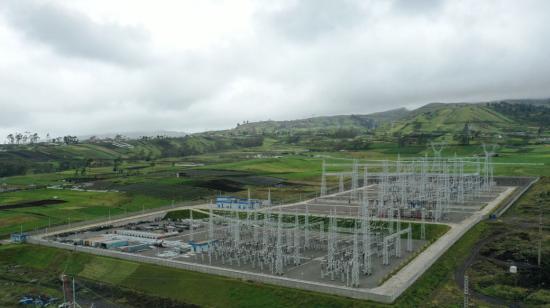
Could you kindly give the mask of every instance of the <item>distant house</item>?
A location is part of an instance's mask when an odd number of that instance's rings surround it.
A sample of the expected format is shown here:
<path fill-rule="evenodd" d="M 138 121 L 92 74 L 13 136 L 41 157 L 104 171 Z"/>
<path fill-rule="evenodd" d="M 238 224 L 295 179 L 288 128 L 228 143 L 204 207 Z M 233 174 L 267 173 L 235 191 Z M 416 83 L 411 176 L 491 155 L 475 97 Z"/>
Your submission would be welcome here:
<path fill-rule="evenodd" d="M 11 242 L 16 243 L 22 243 L 26 242 L 28 235 L 25 233 L 13 233 L 10 238 Z"/>
<path fill-rule="evenodd" d="M 218 240 L 214 240 L 210 241 L 201 241 L 199 242 L 191 241 L 190 240 L 188 244 L 191 246 L 193 251 L 196 252 L 207 252 L 209 248 L 210 245 L 215 243 Z"/>
<path fill-rule="evenodd" d="M 216 198 L 216 207 L 219 208 L 230 209 L 247 210 L 251 210 L 259 208 L 269 205 L 267 200 L 252 199 L 240 198 L 229 196 L 220 196 Z"/>

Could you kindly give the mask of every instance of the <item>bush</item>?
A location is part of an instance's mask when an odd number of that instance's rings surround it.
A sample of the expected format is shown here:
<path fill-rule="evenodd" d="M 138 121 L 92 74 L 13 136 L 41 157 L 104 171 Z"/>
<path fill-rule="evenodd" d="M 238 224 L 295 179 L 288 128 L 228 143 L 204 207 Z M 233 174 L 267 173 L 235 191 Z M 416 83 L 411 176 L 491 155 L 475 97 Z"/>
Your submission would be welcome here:
<path fill-rule="evenodd" d="M 525 302 L 531 304 L 542 305 L 546 305 L 550 304 L 550 290 L 546 290 L 542 289 L 532 293 L 526 297 Z"/>
<path fill-rule="evenodd" d="M 0 162 L 0 177 L 5 177 L 25 174 L 28 170 L 29 166 L 23 162 L 13 161 L 12 161 L 8 163 L 6 162 Z"/>

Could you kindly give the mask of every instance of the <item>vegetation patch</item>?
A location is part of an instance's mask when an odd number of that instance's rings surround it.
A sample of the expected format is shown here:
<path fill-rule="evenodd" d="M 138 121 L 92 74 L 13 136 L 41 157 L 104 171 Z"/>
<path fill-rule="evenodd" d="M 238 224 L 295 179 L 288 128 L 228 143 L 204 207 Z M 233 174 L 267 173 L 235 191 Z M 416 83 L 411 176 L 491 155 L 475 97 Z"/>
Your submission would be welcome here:
<path fill-rule="evenodd" d="M 13 204 L 1 205 L 0 206 L 0 210 L 16 209 L 21 208 L 40 206 L 50 205 L 61 204 L 65 203 L 68 201 L 57 199 L 44 199 L 46 200 L 42 200 L 23 202 Z"/>
<path fill-rule="evenodd" d="M 244 187 L 242 184 L 232 180 L 226 179 L 210 179 L 212 180 L 196 181 L 194 186 L 206 188 L 218 191 L 229 192 L 235 192 L 240 191 L 244 189 Z"/>
<path fill-rule="evenodd" d="M 171 211 L 167 213 L 166 214 L 163 219 L 177 220 L 180 219 L 189 219 L 190 217 L 190 212 L 193 210 L 185 209 L 187 210 L 183 210 Z M 198 219 L 209 218 L 209 214 L 204 213 L 199 211 L 193 211 L 193 219 Z"/>

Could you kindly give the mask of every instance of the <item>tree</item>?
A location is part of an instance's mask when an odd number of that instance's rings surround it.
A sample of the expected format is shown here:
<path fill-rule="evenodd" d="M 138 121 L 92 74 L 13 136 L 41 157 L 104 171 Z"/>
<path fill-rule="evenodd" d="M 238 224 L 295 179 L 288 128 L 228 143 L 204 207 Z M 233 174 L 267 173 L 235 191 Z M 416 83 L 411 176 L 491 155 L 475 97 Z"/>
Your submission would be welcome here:
<path fill-rule="evenodd" d="M 16 144 L 20 144 L 21 141 L 23 137 L 24 136 L 20 133 L 16 133 L 15 138 L 16 140 Z"/>
<path fill-rule="evenodd" d="M 31 144 L 33 144 L 37 142 L 40 138 L 38 134 L 36 133 L 32 133 L 34 134 L 30 135 L 29 139 Z"/>
<path fill-rule="evenodd" d="M 79 140 L 78 139 L 76 136 L 72 136 L 68 135 L 63 137 L 63 142 L 68 145 L 71 144 L 77 144 Z"/>
<path fill-rule="evenodd" d="M 11 144 L 14 144 L 15 140 L 15 139 L 14 135 L 10 133 L 10 134 L 7 135 L 8 142 Z"/>
<path fill-rule="evenodd" d="M 114 158 L 113 165 L 113 171 L 116 172 L 118 171 L 119 166 L 121 162 L 121 158 L 119 157 L 115 159 Z"/>

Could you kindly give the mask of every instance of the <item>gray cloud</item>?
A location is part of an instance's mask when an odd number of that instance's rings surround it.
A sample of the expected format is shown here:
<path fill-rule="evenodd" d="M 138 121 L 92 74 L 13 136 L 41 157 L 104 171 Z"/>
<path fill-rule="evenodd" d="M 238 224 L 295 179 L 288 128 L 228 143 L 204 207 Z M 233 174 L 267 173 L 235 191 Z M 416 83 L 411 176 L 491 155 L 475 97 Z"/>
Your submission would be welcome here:
<path fill-rule="evenodd" d="M 229 128 L 244 120 L 289 119 L 318 115 L 377 112 L 402 106 L 414 106 L 434 101 L 468 101 L 528 97 L 550 97 L 550 44 L 545 40 L 550 34 L 547 22 L 550 17 L 550 3 L 543 1 L 515 1 L 483 2 L 473 0 L 459 1 L 343 1 L 299 1 L 277 2 L 276 8 L 261 6 L 258 0 L 243 32 L 225 33 L 204 46 L 188 48 L 187 35 L 173 35 L 173 46 L 156 45 L 159 32 L 144 21 L 143 27 L 130 27 L 116 21 L 104 23 L 60 2 L 45 1 L 12 1 L 0 9 L 0 136 L 8 131 L 33 130 L 58 134 L 89 134 L 113 131 L 156 130 L 164 129 L 194 131 Z M 209 31 L 197 27 L 194 31 L 208 36 Z M 171 20 L 176 28 L 178 20 Z"/>
<path fill-rule="evenodd" d="M 268 28 L 280 33 L 285 37 L 295 40 L 300 40 L 311 41 L 325 35 L 352 27 L 365 18 L 365 11 L 358 1 L 346 0 L 339 1 L 323 0 L 305 0 L 301 1 L 293 1 L 286 7 L 260 15 L 264 22 L 268 23 Z"/>
<path fill-rule="evenodd" d="M 102 24 L 95 22 L 90 18 L 82 13 L 49 3 L 34 1 L 8 1 L 5 9 L 7 18 L 17 30 L 21 32 L 29 38 L 53 48 L 57 52 L 69 56 L 128 65 L 142 64 L 149 57 L 147 53 L 149 40 L 148 34 L 143 28 L 137 27 L 123 26 L 116 23 L 108 23 Z"/>
<path fill-rule="evenodd" d="M 416 0 L 412 1 L 408 0 L 394 0 L 392 5 L 394 10 L 400 13 L 407 14 L 428 14 L 438 10 L 445 4 L 445 1 L 437 0 Z"/>

